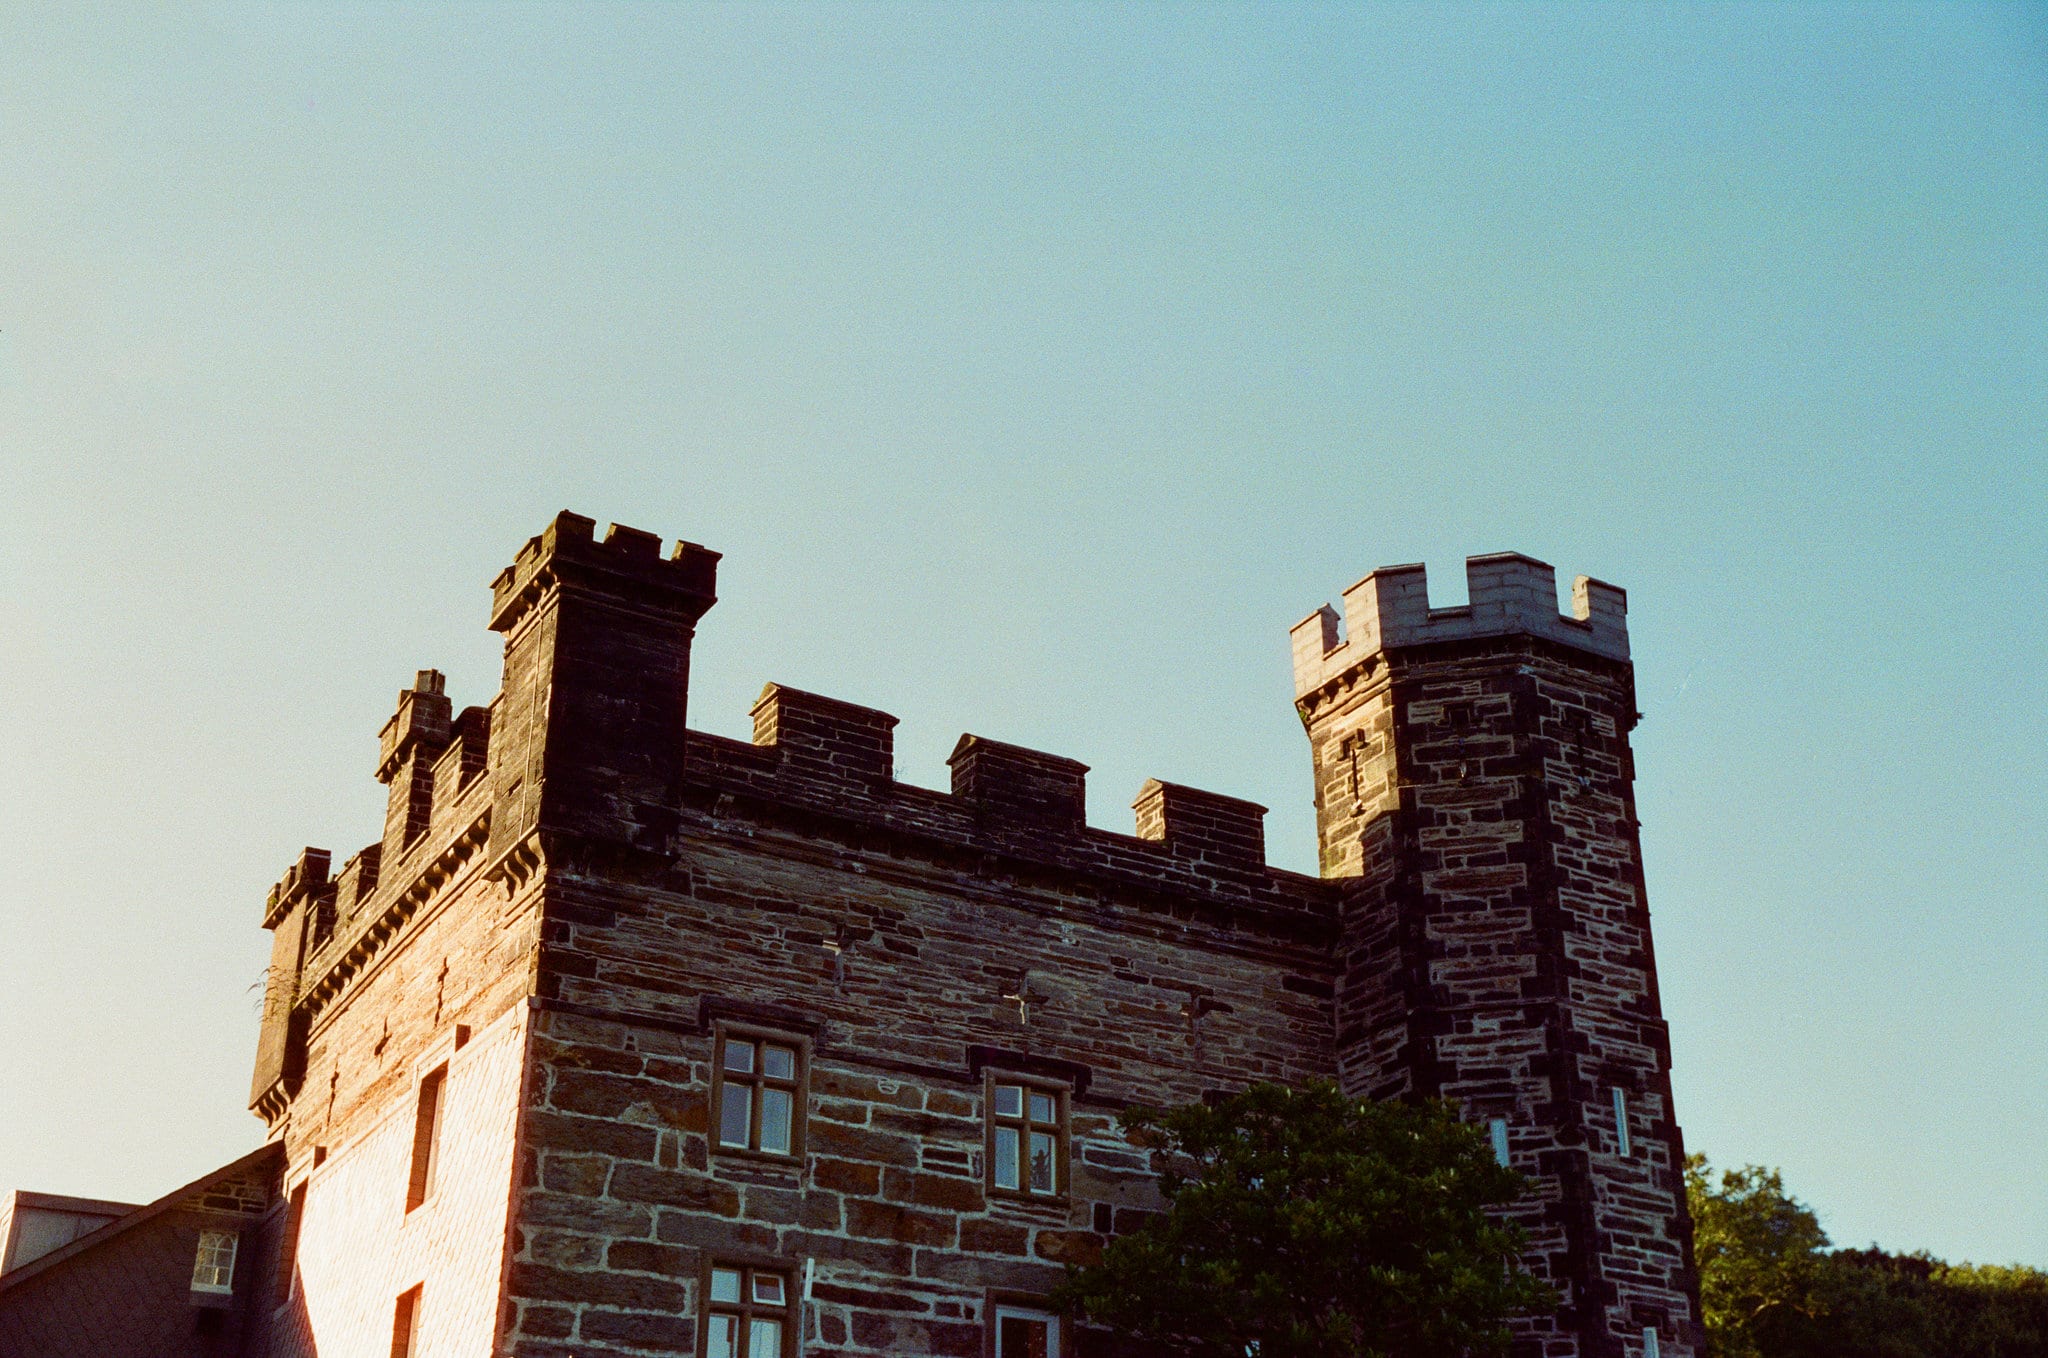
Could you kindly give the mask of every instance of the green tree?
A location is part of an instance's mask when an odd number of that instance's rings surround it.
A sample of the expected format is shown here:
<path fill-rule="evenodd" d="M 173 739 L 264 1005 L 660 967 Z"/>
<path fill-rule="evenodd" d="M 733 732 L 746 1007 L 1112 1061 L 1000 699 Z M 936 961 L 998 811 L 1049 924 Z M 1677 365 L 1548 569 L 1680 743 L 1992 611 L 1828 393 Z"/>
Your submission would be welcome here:
<path fill-rule="evenodd" d="M 1263 1083 L 1218 1103 L 1130 1111 L 1121 1120 L 1134 1139 L 1159 1151 L 1166 1210 L 1108 1245 L 1099 1264 L 1072 1268 L 1058 1300 L 1064 1308 L 1133 1341 L 1190 1358 L 1455 1358 L 1505 1351 L 1510 1317 L 1556 1304 L 1552 1290 L 1516 1265 L 1524 1235 L 1489 1212 L 1520 1197 L 1526 1181 L 1496 1163 L 1483 1136 L 1442 1106 L 1360 1102 L 1324 1082 L 1297 1089 Z"/>
<path fill-rule="evenodd" d="M 1814 1213 L 1785 1191 L 1779 1171 L 1755 1166 L 1720 1172 L 1718 1185 L 1703 1155 L 1688 1156 L 1684 1171 L 1695 1236 L 1695 1256 L 1701 1280 L 1702 1310 L 1710 1349 L 1719 1358 L 1759 1358 L 1776 1351 L 1771 1342 L 1820 1313 L 1821 1252 L 1829 1242 Z"/>
<path fill-rule="evenodd" d="M 1951 1265 L 1923 1253 L 1896 1255 L 1878 1249 L 1827 1251 L 1827 1239 L 1811 1211 L 1785 1191 L 1779 1172 L 1752 1166 L 1715 1176 L 1701 1156 L 1687 1162 L 1687 1181 L 1709 1346 L 1713 1358 L 2048 1358 L 2048 1273 L 2028 1268 Z"/>

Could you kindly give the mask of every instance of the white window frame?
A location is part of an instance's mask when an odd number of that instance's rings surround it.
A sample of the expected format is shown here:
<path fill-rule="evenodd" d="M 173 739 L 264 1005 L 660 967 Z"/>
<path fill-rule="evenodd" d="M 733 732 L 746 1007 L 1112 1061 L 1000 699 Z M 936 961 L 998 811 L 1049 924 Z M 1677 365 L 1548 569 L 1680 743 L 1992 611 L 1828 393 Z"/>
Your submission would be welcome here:
<path fill-rule="evenodd" d="M 990 1351 L 994 1358 L 1021 1358 L 1021 1355 L 1005 1355 L 1002 1349 L 1002 1322 L 1006 1317 L 1043 1322 L 1047 1328 L 1047 1358 L 1063 1358 L 1063 1340 L 1060 1319 L 1055 1313 L 1026 1306 L 998 1302 L 992 1307 L 991 1318 Z"/>
<path fill-rule="evenodd" d="M 233 1281 L 239 1246 L 239 1232 L 209 1228 L 201 1231 L 195 1255 L 191 1291 L 216 1295 L 232 1295 Z M 218 1241 L 225 1241 L 225 1264 L 220 1263 Z M 224 1268 L 226 1282 L 210 1281 L 222 1273 Z M 202 1274 L 210 1280 L 202 1282 Z"/>

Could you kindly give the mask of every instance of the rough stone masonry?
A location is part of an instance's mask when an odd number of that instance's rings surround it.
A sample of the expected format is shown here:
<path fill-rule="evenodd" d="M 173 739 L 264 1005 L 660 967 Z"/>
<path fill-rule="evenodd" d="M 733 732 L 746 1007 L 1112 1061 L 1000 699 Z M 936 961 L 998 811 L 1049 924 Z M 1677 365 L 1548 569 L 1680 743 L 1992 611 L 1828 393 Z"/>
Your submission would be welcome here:
<path fill-rule="evenodd" d="M 716 553 L 562 513 L 493 581 L 490 626 L 504 637 L 503 687 L 488 704 L 455 711 L 438 672 L 422 671 L 381 732 L 377 775 L 391 790 L 383 833 L 340 865 L 308 849 L 272 891 L 262 920 L 276 938 L 251 1102 L 284 1152 L 275 1208 L 245 1252 L 252 1352 L 280 1355 L 1078 1354 L 1094 1342 L 1041 1311 L 1059 1273 L 1158 1204 L 1149 1162 L 1113 1125 L 1125 1105 L 1190 1101 L 1253 1081 L 1334 1077 L 1359 1096 L 1451 1098 L 1538 1187 L 1518 1211 L 1563 1308 L 1521 1329 L 1518 1354 L 1590 1358 L 1699 1355 L 1698 1301 L 1632 792 L 1633 685 L 1622 591 L 1581 577 L 1565 616 L 1548 566 L 1513 554 L 1472 559 L 1467 607 L 1431 609 L 1420 566 L 1379 570 L 1293 630 L 1297 707 L 1309 738 L 1322 875 L 1268 867 L 1258 805 L 1158 781 L 1139 792 L 1134 835 L 1084 823 L 1084 765 L 969 734 L 957 744 L 949 793 L 894 781 L 891 715 L 771 684 L 754 707 L 751 743 L 687 729 L 689 659 L 696 625 L 714 602 Z"/>

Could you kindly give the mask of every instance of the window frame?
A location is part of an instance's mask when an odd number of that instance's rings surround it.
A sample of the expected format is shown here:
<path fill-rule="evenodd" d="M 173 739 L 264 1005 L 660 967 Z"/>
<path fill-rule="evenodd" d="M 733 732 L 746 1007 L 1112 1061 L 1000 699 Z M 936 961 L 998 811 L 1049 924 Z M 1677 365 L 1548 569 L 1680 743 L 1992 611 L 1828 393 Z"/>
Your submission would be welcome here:
<path fill-rule="evenodd" d="M 311 1175 L 299 1179 L 284 1195 L 285 1207 L 279 1226 L 277 1272 L 274 1280 L 273 1309 L 289 1302 L 298 1290 L 298 1255 L 305 1208 L 309 1193 Z"/>
<path fill-rule="evenodd" d="M 391 1358 L 418 1358 L 419 1340 L 422 1323 L 424 1283 L 420 1282 L 398 1294 L 394 1302 Z"/>
<path fill-rule="evenodd" d="M 778 1164 L 801 1163 L 806 1155 L 811 1043 L 807 1036 L 765 1026 L 720 1021 L 713 1025 L 709 1102 L 706 1128 L 710 1154 L 755 1159 Z M 760 1149 L 762 1089 L 785 1088 L 791 1093 L 790 1147 L 786 1152 Z M 723 1108 L 728 1085 L 749 1090 L 749 1144 L 743 1147 L 722 1141 Z M 788 1079 L 767 1076 L 760 1068 L 759 1049 L 767 1045 L 786 1047 L 794 1052 L 794 1076 Z M 747 1042 L 757 1045 L 756 1069 L 750 1073 L 728 1072 L 725 1059 L 729 1041 Z"/>
<path fill-rule="evenodd" d="M 708 1251 L 703 1254 L 698 1280 L 697 1339 L 694 1351 L 698 1358 L 708 1358 L 711 1321 L 714 1313 L 740 1316 L 741 1322 L 736 1333 L 735 1358 L 745 1358 L 750 1342 L 751 1321 L 757 1314 L 782 1320 L 781 1358 L 797 1358 L 804 1320 L 804 1299 L 799 1291 L 802 1269 L 788 1260 L 746 1255 L 715 1255 Z M 714 1272 L 720 1270 L 738 1271 L 741 1277 L 741 1299 L 738 1303 L 712 1302 L 711 1291 Z M 754 1301 L 752 1279 L 762 1273 L 782 1279 L 785 1301 L 780 1307 Z"/>
<path fill-rule="evenodd" d="M 408 1172 L 405 1214 L 409 1215 L 434 1199 L 437 1194 L 441 1155 L 440 1148 L 445 1128 L 451 1060 L 443 1055 L 438 1061 L 425 1067 L 417 1078 L 414 1089 L 414 1125 Z M 431 1089 L 432 1104 L 427 1103 Z"/>
<path fill-rule="evenodd" d="M 1066 1334 L 1062 1317 L 1045 1306 L 1043 1298 L 1030 1298 L 998 1294 L 988 1296 L 984 1310 L 986 1315 L 984 1352 L 985 1358 L 1020 1358 L 1014 1355 L 1004 1355 L 1001 1348 L 1001 1321 L 1006 1315 L 1047 1323 L 1048 1358 L 1062 1358 L 1066 1351 Z"/>
<path fill-rule="evenodd" d="M 231 1296 L 234 1292 L 234 1281 L 239 1259 L 240 1231 L 218 1227 L 203 1227 L 200 1232 L 195 1248 L 190 1291 L 209 1296 Z M 203 1260 L 208 1258 L 209 1240 L 213 1238 L 224 1238 L 226 1242 L 226 1269 L 227 1279 L 225 1283 L 210 1282 L 202 1283 L 199 1276 Z M 207 1267 L 216 1273 L 220 1266 L 216 1257 Z"/>
<path fill-rule="evenodd" d="M 1058 1204 L 1069 1201 L 1071 1194 L 1071 1084 L 1055 1079 L 990 1067 L 983 1071 L 984 1183 L 986 1193 L 1015 1201 Z M 1029 1132 L 1039 1128 L 1051 1128 L 1054 1138 L 1054 1186 L 1051 1192 L 1034 1191 L 1028 1186 Z M 1015 1127 L 1020 1133 L 1018 1187 L 1002 1187 L 997 1180 L 996 1132 L 999 1126 Z M 999 1115 L 996 1110 L 997 1086 L 1019 1086 L 1023 1090 L 1020 1115 L 1013 1117 Z M 1054 1120 L 1049 1123 L 1038 1122 L 1030 1117 L 1030 1096 L 1034 1093 L 1050 1095 L 1055 1103 Z"/>

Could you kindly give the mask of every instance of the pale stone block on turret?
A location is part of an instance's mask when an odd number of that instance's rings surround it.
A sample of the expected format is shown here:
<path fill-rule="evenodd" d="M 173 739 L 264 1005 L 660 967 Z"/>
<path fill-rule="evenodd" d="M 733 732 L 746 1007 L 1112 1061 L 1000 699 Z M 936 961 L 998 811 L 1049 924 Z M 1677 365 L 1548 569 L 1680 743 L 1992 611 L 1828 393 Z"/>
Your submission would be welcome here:
<path fill-rule="evenodd" d="M 1431 608 L 1424 566 L 1412 564 L 1379 568 L 1344 592 L 1341 628 L 1337 611 L 1326 605 L 1293 628 L 1292 641 L 1297 697 L 1304 696 L 1387 649 L 1518 633 L 1539 636 L 1613 660 L 1629 660 L 1625 591 L 1587 576 L 1575 577 L 1571 616 L 1558 611 L 1554 569 L 1549 564 L 1515 553 L 1499 553 L 1467 558 L 1468 603 L 1459 607 Z"/>

